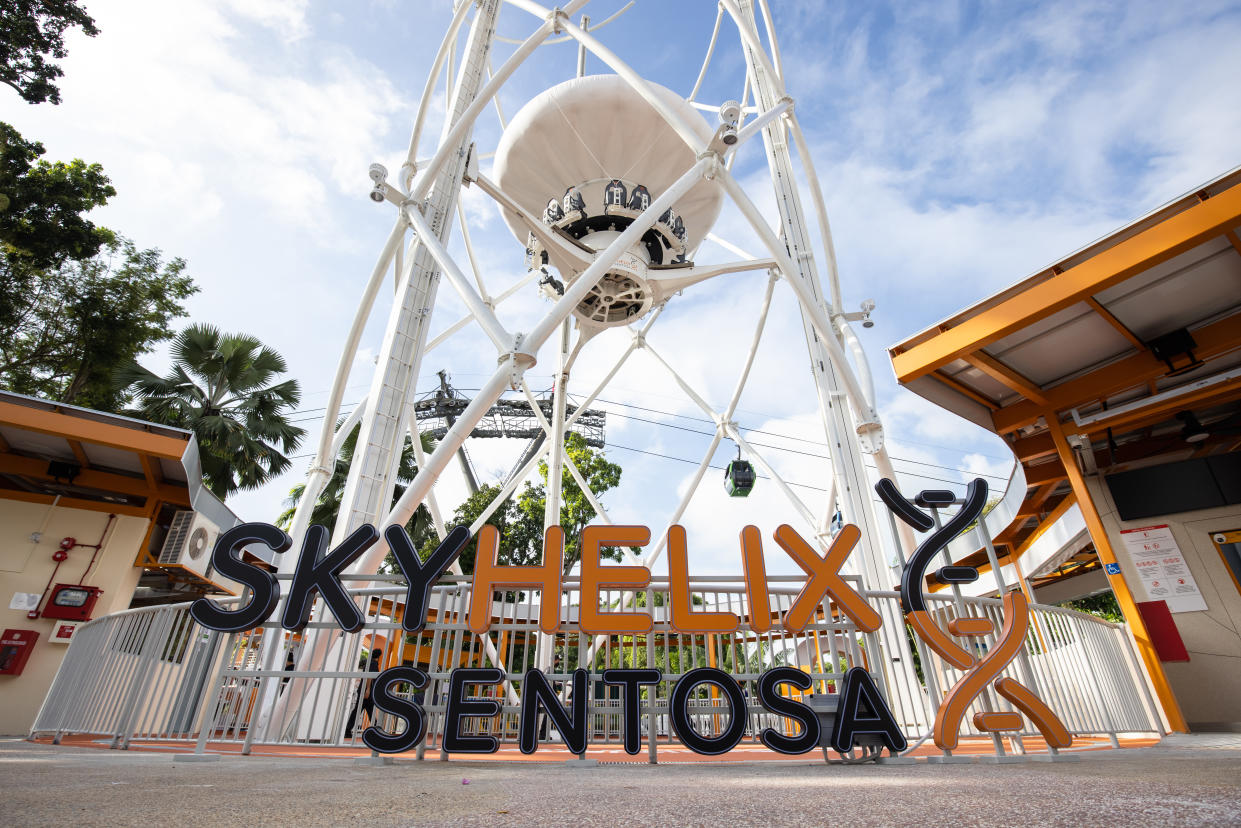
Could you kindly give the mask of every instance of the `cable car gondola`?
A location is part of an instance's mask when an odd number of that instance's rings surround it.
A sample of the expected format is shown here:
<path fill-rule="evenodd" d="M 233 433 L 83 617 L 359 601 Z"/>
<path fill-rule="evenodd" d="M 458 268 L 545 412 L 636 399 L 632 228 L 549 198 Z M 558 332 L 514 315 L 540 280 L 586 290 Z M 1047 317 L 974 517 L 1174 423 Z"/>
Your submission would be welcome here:
<path fill-rule="evenodd" d="M 726 491 L 730 497 L 747 497 L 752 490 L 756 480 L 756 476 L 752 464 L 748 461 L 741 459 L 739 447 L 738 452 L 738 458 L 729 462 L 725 470 Z"/>

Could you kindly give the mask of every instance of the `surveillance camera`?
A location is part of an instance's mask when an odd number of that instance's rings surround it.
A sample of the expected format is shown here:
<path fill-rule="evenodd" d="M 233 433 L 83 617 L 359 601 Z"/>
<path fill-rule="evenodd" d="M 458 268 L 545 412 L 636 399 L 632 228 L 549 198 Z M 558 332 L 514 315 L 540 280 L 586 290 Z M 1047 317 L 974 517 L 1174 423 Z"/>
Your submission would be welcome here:
<path fill-rule="evenodd" d="M 723 103 L 719 109 L 719 118 L 721 123 L 735 128 L 739 121 L 741 116 L 741 106 L 739 102 L 734 100 L 730 100 Z"/>
<path fill-rule="evenodd" d="M 1226 534 L 1218 533 L 1220 534 L 1215 534 L 1213 540 L 1218 544 L 1223 544 L 1227 542 Z"/>
<path fill-rule="evenodd" d="M 861 301 L 860 308 L 862 315 L 861 323 L 864 328 L 872 328 L 874 324 L 870 317 L 871 312 L 875 309 L 875 303 L 872 298 Z"/>
<path fill-rule="evenodd" d="M 376 163 L 369 166 L 368 173 L 372 181 L 378 185 L 383 183 L 386 179 L 388 175 L 387 169 L 381 164 Z M 382 198 L 375 200 L 382 200 Z"/>
<path fill-rule="evenodd" d="M 370 193 L 370 199 L 377 203 L 382 203 L 386 197 L 385 188 L 381 183 L 377 183 Z"/>

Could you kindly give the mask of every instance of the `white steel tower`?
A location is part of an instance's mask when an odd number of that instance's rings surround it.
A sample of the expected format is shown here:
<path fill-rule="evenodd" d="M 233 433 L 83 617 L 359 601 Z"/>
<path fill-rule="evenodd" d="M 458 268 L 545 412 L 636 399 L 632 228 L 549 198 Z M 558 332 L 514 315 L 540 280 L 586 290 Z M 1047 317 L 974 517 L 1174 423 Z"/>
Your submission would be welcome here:
<path fill-rule="evenodd" d="M 383 167 L 372 166 L 373 200 L 391 205 L 397 218 L 367 283 L 337 369 L 319 443 L 290 532 L 297 549 L 344 437 L 360 422 L 360 434 L 333 537 L 336 543 L 363 524 L 405 523 L 421 503 L 429 506 L 442 537 L 444 528 L 436 484 L 479 421 L 505 392 L 525 395 L 549 436 L 492 505 L 497 506 L 544 457 L 549 464 L 545 525 L 560 520 L 562 470 L 574 478 L 603 520 L 609 520 L 584 477 L 563 451 L 568 393 L 577 391 L 582 412 L 602 395 L 630 355 L 645 351 L 715 426 L 710 447 L 686 482 L 669 524 L 682 518 L 722 441 L 733 441 L 787 499 L 791 516 L 826 549 L 835 512 L 861 528 L 862 543 L 851 559 L 869 589 L 887 589 L 893 583 L 872 504 L 866 458 L 873 459 L 881 475 L 892 477 L 867 362 L 850 323 L 868 318 L 870 307 L 846 314 L 823 196 L 785 77 L 767 0 L 721 0 L 702 68 L 688 96 L 653 83 L 594 34 L 612 19 L 590 27 L 585 0 L 571 0 L 555 11 L 528 0 L 459 0 L 422 94 L 406 161 L 391 184 Z M 798 303 L 824 435 L 830 448 L 831 493 L 818 504 L 807 504 L 745 435 L 734 418 L 765 332 L 769 307 L 782 281 Z M 665 308 L 685 291 L 727 290 L 727 275 L 762 270 L 769 274 L 747 354 L 735 365 L 735 388 L 726 405 L 714 406 L 650 340 Z M 413 407 L 416 382 L 428 352 L 459 336 L 481 332 L 495 356 L 494 367 L 430 455 L 421 456 Z M 544 44 L 569 39 L 578 45 L 577 64 L 509 119 L 494 147 L 479 146 L 475 125 L 513 75 Z M 528 274 L 499 293 L 489 292 L 461 205 L 463 187 L 475 187 L 495 202 L 516 239 L 513 256 L 526 258 Z M 338 429 L 336 425 L 360 341 L 390 272 L 397 282 L 370 391 Z M 746 67 L 733 100 L 702 102 L 698 94 L 726 48 L 735 49 Z M 629 345 L 611 369 L 595 376 L 574 374 L 574 362 L 595 337 L 628 337 Z M 551 416 L 545 419 L 525 379 L 545 343 L 554 345 L 555 390 Z M 500 62 L 493 54 L 500 8 L 518 12 L 534 31 Z M 520 291 L 539 291 L 549 300 L 540 319 L 517 330 L 500 303 Z M 711 228 L 725 207 L 743 219 L 763 256 L 745 255 L 734 241 L 713 236 Z M 765 148 L 767 179 L 758 190 L 733 175 L 737 153 L 756 153 L 759 140 Z M 444 125 L 430 159 L 415 157 L 441 87 L 447 90 Z M 420 472 L 393 506 L 392 499 L 402 444 L 411 433 Z M 302 654 L 300 669 L 317 669 L 341 638 L 322 634 Z M 446 325 L 439 282 L 446 281 L 468 314 Z M 904 622 L 893 616 L 884 625 L 885 645 L 904 652 Z M 368 551 L 354 572 L 375 573 L 387 550 L 382 543 Z M 700 249 L 713 245 L 729 257 L 713 264 L 696 264 Z M 662 532 L 646 556 L 631 561 L 651 566 L 664 550 Z M 583 76 L 587 53 L 601 61 L 608 74 Z M 278 684 L 269 681 L 260 709 L 270 714 Z M 889 677 L 917 685 L 908 664 Z M 539 648 L 537 665 L 551 666 L 549 647 Z M 776 213 L 769 218 L 755 205 L 773 199 Z M 484 640 L 488 657 L 499 666 L 494 642 Z M 271 670 L 278 647 L 270 647 L 264 665 Z M 284 695 L 301 693 L 296 679 Z"/>

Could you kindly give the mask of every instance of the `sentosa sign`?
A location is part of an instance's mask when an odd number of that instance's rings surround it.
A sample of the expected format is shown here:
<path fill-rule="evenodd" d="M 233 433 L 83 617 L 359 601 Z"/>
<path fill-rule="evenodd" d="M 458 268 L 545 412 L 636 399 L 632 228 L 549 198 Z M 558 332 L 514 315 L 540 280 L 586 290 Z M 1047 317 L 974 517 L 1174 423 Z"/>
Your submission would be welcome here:
<path fill-rule="evenodd" d="M 955 619 L 944 632 L 927 612 L 921 586 L 933 556 L 980 515 L 988 491 L 984 481 L 975 480 L 957 514 L 923 541 L 902 572 L 901 595 L 908 622 L 934 652 L 965 673 L 940 704 L 933 737 L 942 748 L 954 749 L 963 715 L 988 684 L 1028 717 L 1052 746 L 1065 747 L 1072 741 L 1057 717 L 1032 691 L 1010 678 L 996 678 L 1020 650 L 1028 624 L 1027 606 L 1019 591 L 1004 596 L 1005 625 L 993 647 L 979 660 L 949 636 L 977 636 L 993 632 L 987 618 Z M 341 573 L 381 539 L 375 527 L 365 524 L 330 551 L 325 527 L 311 526 L 303 542 L 279 624 L 286 630 L 301 631 L 309 623 L 314 597 L 319 596 L 345 632 L 359 631 L 366 621 L 340 580 Z M 883 619 L 840 573 L 861 535 L 855 525 L 844 526 L 823 556 L 791 527 L 783 524 L 773 533 L 776 544 L 804 571 L 807 580 L 780 622 L 791 634 L 801 632 L 827 598 L 864 633 L 878 630 Z M 601 547 L 648 545 L 651 530 L 639 525 L 593 525 L 582 531 L 579 626 L 586 635 L 641 635 L 654 629 L 650 613 L 601 607 L 598 596 L 603 589 L 642 590 L 651 584 L 651 571 L 645 566 L 601 566 Z M 246 605 L 226 610 L 207 598 L 195 601 L 190 613 L 204 628 L 233 633 L 252 630 L 271 618 L 279 603 L 282 587 L 274 575 L 239 558 L 242 547 L 262 543 L 280 554 L 292 548 L 290 536 L 271 524 L 248 523 L 221 534 L 211 555 L 215 571 L 251 588 Z M 540 590 L 545 597 L 560 595 L 565 535 L 558 525 L 546 529 L 541 565 L 505 566 L 498 564 L 499 532 L 489 524 L 480 530 L 466 625 L 479 636 L 490 630 L 493 592 L 510 589 Z M 519 747 L 526 754 L 537 750 L 537 723 L 542 710 L 556 726 L 572 753 L 587 750 L 590 672 L 580 668 L 572 673 L 567 704 L 542 671 L 529 670 L 522 681 Z M 431 590 L 471 538 L 467 527 L 455 527 L 424 562 L 402 526 L 393 524 L 382 532 L 407 583 L 401 628 L 414 633 L 424 629 Z M 847 671 L 830 740 L 836 751 L 850 751 L 859 735 L 873 734 L 894 753 L 907 744 L 883 696 L 863 668 Z M 706 755 L 730 751 L 744 736 L 745 716 L 732 714 L 724 732 L 709 737 L 696 731 L 688 715 L 690 696 L 699 685 L 712 685 L 733 711 L 745 711 L 746 701 L 737 681 L 719 669 L 707 667 L 687 671 L 673 686 L 668 708 L 674 731 L 687 748 Z M 758 677 L 758 701 L 764 708 L 795 723 L 796 736 L 767 727 L 758 737 L 769 749 L 790 754 L 805 753 L 820 744 L 820 722 L 811 707 L 779 692 L 785 684 L 804 691 L 813 683 L 806 671 L 777 666 Z M 427 686 L 428 674 L 412 666 L 395 666 L 380 672 L 372 690 L 375 706 L 405 722 L 403 731 L 392 733 L 373 725 L 363 732 L 363 742 L 376 751 L 392 754 L 413 748 L 425 735 L 426 719 L 422 705 L 393 691 L 396 685 Z M 443 746 L 448 752 L 489 753 L 499 749 L 495 736 L 462 736 L 463 719 L 498 716 L 501 705 L 496 700 L 469 698 L 471 687 L 500 684 L 505 675 L 497 668 L 457 668 L 450 673 Z M 668 531 L 670 625 L 684 634 L 731 634 L 742 622 L 735 613 L 697 610 L 690 598 L 686 530 L 674 525 Z M 749 608 L 750 629 L 761 633 L 770 629 L 766 567 L 759 529 L 748 525 L 739 539 Z M 598 680 L 621 689 L 625 751 L 639 751 L 641 688 L 663 681 L 658 668 L 603 669 Z M 896 515 L 924 533 L 934 527 L 932 519 L 883 480 L 876 490 Z M 983 731 L 1017 730 L 1023 725 L 1019 712 L 977 713 L 973 724 Z M 560 600 L 540 602 L 539 629 L 550 635 L 561 629 Z M 978 577 L 971 568 L 954 567 L 940 575 L 960 581 Z M 920 500 L 931 503 L 951 493 L 923 492 Z"/>

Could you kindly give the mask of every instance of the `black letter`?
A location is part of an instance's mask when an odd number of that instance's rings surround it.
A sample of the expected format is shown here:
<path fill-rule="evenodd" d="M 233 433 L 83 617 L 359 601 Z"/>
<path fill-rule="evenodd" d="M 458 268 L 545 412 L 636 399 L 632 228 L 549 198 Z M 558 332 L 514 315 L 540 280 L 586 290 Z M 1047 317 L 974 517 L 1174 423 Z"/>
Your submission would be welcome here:
<path fill-rule="evenodd" d="M 936 554 L 981 515 L 987 501 L 988 485 L 981 477 L 968 483 L 964 504 L 948 521 L 921 542 L 904 567 L 900 587 L 902 607 L 906 613 L 926 610 L 922 581 Z M 891 481 L 883 477 L 875 486 L 876 492 L 893 513 L 919 531 L 926 531 L 934 527 L 934 521 L 902 496 Z M 953 502 L 955 496 L 950 492 L 926 490 L 917 498 L 929 504 L 942 505 Z M 957 582 L 970 582 L 972 579 Z"/>
<path fill-rule="evenodd" d="M 585 753 L 587 744 L 587 721 L 588 703 L 587 690 L 588 672 L 578 667 L 573 674 L 572 703 L 573 709 L 572 720 L 545 675 L 536 669 L 529 670 L 525 675 L 522 686 L 519 737 L 519 748 L 523 754 L 534 754 L 538 745 L 538 709 L 541 704 L 562 736 L 571 753 L 579 755 Z"/>
<path fill-rule="evenodd" d="M 458 668 L 451 673 L 449 695 L 446 708 L 443 738 L 443 747 L 446 752 L 473 753 L 493 753 L 498 750 L 499 742 L 495 736 L 461 736 L 460 731 L 461 719 L 469 717 L 487 718 L 498 715 L 502 709 L 500 703 L 492 699 L 478 700 L 467 700 L 465 696 L 466 684 L 496 685 L 505 677 L 498 668 Z"/>
<path fill-rule="evenodd" d="M 813 710 L 806 705 L 781 695 L 777 685 L 788 683 L 802 690 L 810 689 L 812 682 L 809 674 L 792 667 L 776 667 L 765 672 L 759 677 L 758 694 L 760 703 L 771 712 L 788 717 L 801 725 L 801 734 L 792 738 L 769 727 L 760 732 L 760 741 L 771 750 L 785 754 L 796 755 L 810 751 L 819 744 L 821 733 L 819 721 Z"/>
<path fill-rule="evenodd" d="M 382 753 L 398 753 L 406 751 L 415 746 L 424 737 L 426 724 L 424 712 L 421 706 L 410 700 L 393 695 L 390 690 L 394 684 L 406 682 L 421 690 L 427 683 L 429 677 L 421 670 L 408 666 L 395 666 L 382 671 L 374 681 L 371 697 L 379 710 L 401 718 L 407 725 L 400 735 L 388 733 L 373 725 L 366 728 L 362 735 L 362 741 L 373 750 Z"/>
<path fill-rule="evenodd" d="M 467 526 L 456 526 L 437 547 L 426 562 L 422 562 L 404 528 L 398 525 L 393 525 L 386 528 L 384 535 L 395 558 L 408 583 L 407 595 L 401 627 L 408 632 L 416 632 L 424 629 L 430 593 L 434 584 L 458 556 L 461 550 L 471 537 Z"/>
<path fill-rule="evenodd" d="M 832 746 L 837 752 L 846 753 L 854 747 L 856 736 L 864 734 L 879 735 L 891 753 L 895 754 L 906 748 L 907 740 L 899 728 L 883 696 L 866 670 L 860 667 L 854 667 L 847 671 L 831 739 Z M 860 715 L 863 702 L 867 708 L 866 715 Z"/>
<path fill-rule="evenodd" d="M 331 609 L 341 629 L 347 632 L 356 632 L 364 626 L 364 618 L 337 578 L 339 574 L 378 541 L 379 535 L 373 526 L 363 525 L 351 534 L 330 554 L 323 556 L 329 537 L 325 527 L 314 525 L 307 530 L 282 617 L 282 628 L 293 631 L 301 631 L 309 623 L 312 605 L 312 593 L 318 590 L 326 605 Z"/>
<path fill-rule="evenodd" d="M 627 754 L 634 755 L 640 751 L 641 738 L 640 725 L 640 685 L 658 684 L 662 679 L 662 673 L 659 669 L 649 668 L 604 669 L 601 676 L 604 683 L 610 685 L 618 685 L 622 687 L 622 698 L 624 749 Z M 654 739 L 656 734 L 652 733 L 649 738 Z"/>
<path fill-rule="evenodd" d="M 202 626 L 216 631 L 230 633 L 243 632 L 261 625 L 276 608 L 281 592 L 279 582 L 271 573 L 245 562 L 236 555 L 246 544 L 257 543 L 264 544 L 278 553 L 286 551 L 293 544 L 289 536 L 273 525 L 260 523 L 245 523 L 228 530 L 220 535 L 212 552 L 211 561 L 213 569 L 225 577 L 248 586 L 253 592 L 246 606 L 233 610 L 224 610 L 214 601 L 204 598 L 197 599 L 190 608 L 190 615 Z"/>
<path fill-rule="evenodd" d="M 747 713 L 744 695 L 736 681 L 726 673 L 716 668 L 704 667 L 690 670 L 674 686 L 669 704 L 672 725 L 683 744 L 695 752 L 705 755 L 718 755 L 733 749 L 740 741 L 744 735 Z M 719 687 L 728 699 L 730 710 L 729 725 L 723 733 L 715 737 L 705 737 L 694 730 L 688 714 L 688 704 L 691 692 L 697 685 L 706 683 Z"/>

